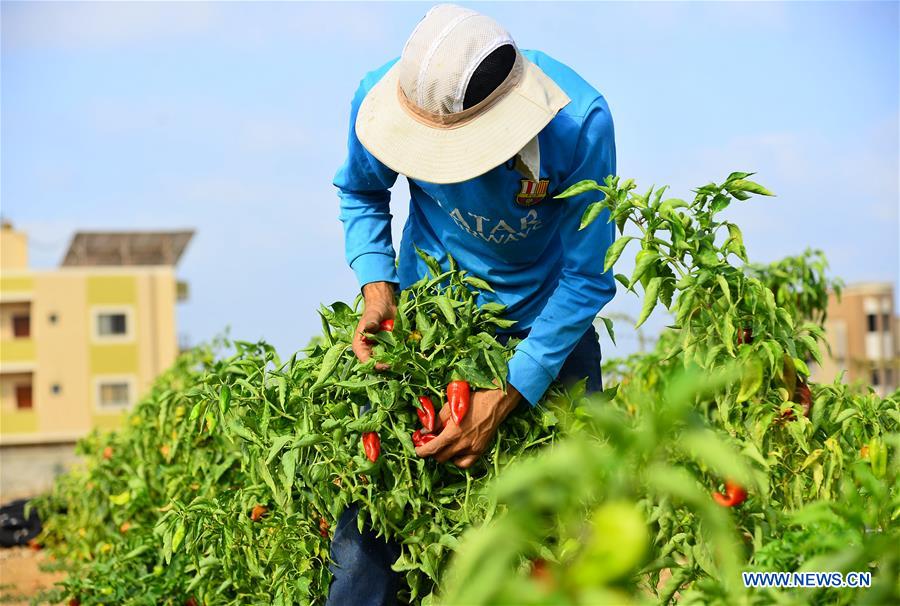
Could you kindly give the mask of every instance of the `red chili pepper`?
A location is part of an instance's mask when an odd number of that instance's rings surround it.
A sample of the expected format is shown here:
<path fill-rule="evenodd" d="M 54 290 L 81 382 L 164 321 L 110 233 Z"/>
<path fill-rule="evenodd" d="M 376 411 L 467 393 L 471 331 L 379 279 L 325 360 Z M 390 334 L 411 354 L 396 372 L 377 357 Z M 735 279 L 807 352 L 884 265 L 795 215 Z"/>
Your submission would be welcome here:
<path fill-rule="evenodd" d="M 422 433 L 422 430 L 416 430 L 412 435 L 412 440 L 415 447 L 419 447 L 429 443 L 430 441 L 434 440 L 437 436 L 433 434 L 427 433 Z"/>
<path fill-rule="evenodd" d="M 738 329 L 737 340 L 737 345 L 748 344 L 752 343 L 753 339 L 752 332 L 752 328 L 748 327 Z"/>
<path fill-rule="evenodd" d="M 811 391 L 807 383 L 800 378 L 797 383 L 792 399 L 792 401 L 799 403 L 803 411 L 805 417 L 809 418 L 813 402 Z M 794 420 L 794 414 L 792 410 L 787 410 L 780 416 L 786 420 Z"/>
<path fill-rule="evenodd" d="M 746 500 L 747 494 L 746 490 L 734 481 L 728 480 L 725 483 L 725 494 L 717 492 L 713 493 L 714 500 L 719 504 L 726 507 L 734 507 L 741 504 Z"/>
<path fill-rule="evenodd" d="M 257 504 L 252 509 L 250 516 L 252 521 L 256 522 L 260 520 L 267 512 L 267 508 L 261 505 Z"/>
<path fill-rule="evenodd" d="M 447 400 L 450 407 L 451 417 L 458 426 L 468 412 L 470 401 L 470 388 L 468 382 L 463 380 L 454 380 L 449 383 L 447 387 Z"/>
<path fill-rule="evenodd" d="M 380 322 L 379 327 L 379 331 L 384 332 L 392 332 L 394 327 L 394 319 L 385 319 Z M 363 335 L 363 340 L 365 344 L 370 345 L 374 344 L 374 342 Z"/>
<path fill-rule="evenodd" d="M 811 391 L 807 383 L 801 380 L 798 383 L 796 387 L 794 399 L 800 404 L 804 412 L 804 416 L 808 418 L 810 415 L 813 402 Z"/>
<path fill-rule="evenodd" d="M 543 584 L 552 584 L 553 578 L 546 561 L 542 558 L 536 558 L 532 560 L 532 566 L 530 574 L 531 578 Z"/>
<path fill-rule="evenodd" d="M 379 457 L 381 448 L 380 437 L 376 432 L 368 432 L 363 433 L 362 440 L 363 445 L 366 456 L 370 461 L 375 462 Z"/>
<path fill-rule="evenodd" d="M 431 399 L 426 396 L 419 396 L 418 400 L 419 400 L 421 407 L 417 409 L 417 414 L 419 419 L 422 424 L 425 431 L 423 433 L 428 434 L 433 433 L 435 426 L 435 418 L 436 418 L 434 406 Z"/>

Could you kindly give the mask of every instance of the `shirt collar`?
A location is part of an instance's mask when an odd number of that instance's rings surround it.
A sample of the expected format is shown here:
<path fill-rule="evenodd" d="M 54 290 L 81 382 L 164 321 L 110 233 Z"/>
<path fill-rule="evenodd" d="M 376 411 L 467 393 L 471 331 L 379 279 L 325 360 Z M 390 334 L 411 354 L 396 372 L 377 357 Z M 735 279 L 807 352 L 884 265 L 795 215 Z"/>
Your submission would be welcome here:
<path fill-rule="evenodd" d="M 536 136 L 526 144 L 515 157 L 515 169 L 519 172 L 527 179 L 535 181 L 540 181 L 540 153 L 538 137 Z"/>

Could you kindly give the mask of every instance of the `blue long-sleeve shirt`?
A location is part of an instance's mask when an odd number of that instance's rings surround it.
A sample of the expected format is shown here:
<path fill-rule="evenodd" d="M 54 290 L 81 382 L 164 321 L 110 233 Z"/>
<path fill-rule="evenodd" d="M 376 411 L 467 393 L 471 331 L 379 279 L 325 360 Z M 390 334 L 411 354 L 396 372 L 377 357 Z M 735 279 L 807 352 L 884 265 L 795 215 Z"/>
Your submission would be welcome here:
<path fill-rule="evenodd" d="M 365 75 L 352 101 L 347 159 L 333 180 L 339 191 L 347 260 L 362 285 L 377 281 L 393 282 L 405 289 L 428 272 L 415 250 L 416 245 L 447 267 L 448 252 L 463 269 L 489 282 L 496 292 L 480 294 L 481 302 L 495 301 L 507 306 L 506 317 L 517 321 L 513 331 L 530 330 L 509 362 L 509 382 L 532 404 L 538 402 L 597 313 L 616 294 L 612 272 L 602 272 L 605 254 L 614 239 L 614 225 L 607 223 L 607 211 L 586 229 L 578 231 L 584 209 L 603 195 L 597 191 L 557 200 L 552 197 L 582 179 L 602 180 L 616 170 L 613 123 L 605 98 L 567 66 L 538 51 L 521 51 L 563 89 L 571 100 L 539 134 L 540 178 L 550 183 L 530 183 L 516 170 L 514 159 L 466 182 L 440 185 L 409 179 L 410 199 L 409 216 L 403 231 L 397 265 L 390 230 L 390 190 L 398 175 L 370 154 L 357 139 L 354 126 L 359 106 L 369 90 L 397 60 Z M 527 195 L 529 191 L 540 193 L 546 187 L 546 195 L 541 201 Z"/>

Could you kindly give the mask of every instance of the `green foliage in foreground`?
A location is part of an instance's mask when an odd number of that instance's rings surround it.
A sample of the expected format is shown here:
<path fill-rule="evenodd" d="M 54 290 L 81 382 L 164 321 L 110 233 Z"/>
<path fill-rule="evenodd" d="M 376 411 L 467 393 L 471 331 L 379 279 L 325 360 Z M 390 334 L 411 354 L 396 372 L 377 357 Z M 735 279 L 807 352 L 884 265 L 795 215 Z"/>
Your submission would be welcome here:
<path fill-rule="evenodd" d="M 811 404 L 805 401 L 809 361 L 818 358 L 827 291 L 823 260 L 808 254 L 768 268 L 748 266 L 740 229 L 716 216 L 733 201 L 768 192 L 741 173 L 698 189 L 693 201 L 663 198 L 664 189 L 637 194 L 631 181 L 581 182 L 574 189 L 604 194 L 583 222 L 610 215 L 624 235 L 605 255 L 610 267 L 629 246 L 636 247 L 636 270 L 616 280 L 645 299 L 640 323 L 659 305 L 675 318 L 653 352 L 606 364 L 608 390 L 594 399 L 556 389 L 542 407 L 520 410 L 504 424 L 492 450 L 468 472 L 415 457 L 409 435 L 418 427 L 414 406 L 420 394 L 441 402 L 443 386 L 457 373 L 480 389 L 503 383 L 511 349 L 496 342 L 494 330 L 507 325 L 498 306 L 476 304 L 488 285 L 430 260 L 432 275 L 402 294 L 394 332 L 374 335 L 377 361 L 391 364 L 387 373 L 356 361 L 348 347 L 359 313 L 340 302 L 322 311 L 323 335 L 303 356 L 283 361 L 265 344 L 239 343 L 227 358 L 204 348 L 190 353 L 160 379 L 121 432 L 82 441 L 87 465 L 65 476 L 40 506 L 47 525 L 43 542 L 71 563 L 72 573 L 56 597 L 75 597 L 83 604 L 322 604 L 328 591 L 327 546 L 338 514 L 352 501 L 362 504 L 359 522 L 402 544 L 403 600 L 416 604 L 581 604 L 641 602 L 731 603 L 880 603 L 900 600 L 897 584 L 899 395 L 883 398 L 835 384 L 811 385 Z M 743 570 L 822 570 L 873 571 L 875 586 L 867 590 L 744 590 L 740 577 Z M 732 510 L 721 507 L 709 496 L 728 479 L 747 487 L 748 500 Z M 383 454 L 374 465 L 363 456 L 359 436 L 369 430 L 380 434 Z"/>

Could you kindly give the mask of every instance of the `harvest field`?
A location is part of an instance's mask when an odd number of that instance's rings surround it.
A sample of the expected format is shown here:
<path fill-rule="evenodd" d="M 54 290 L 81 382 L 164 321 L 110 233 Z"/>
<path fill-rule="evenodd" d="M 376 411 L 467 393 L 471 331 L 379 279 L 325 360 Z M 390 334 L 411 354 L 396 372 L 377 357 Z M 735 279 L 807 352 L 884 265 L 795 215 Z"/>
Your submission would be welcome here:
<path fill-rule="evenodd" d="M 739 227 L 718 217 L 729 205 L 770 193 L 743 173 L 732 173 L 721 183 L 699 187 L 691 200 L 668 198 L 664 188 L 639 193 L 634 183 L 616 178 L 578 183 L 560 197 L 595 190 L 600 201 L 585 213 L 583 224 L 609 216 L 623 234 L 599 262 L 611 266 L 626 252 L 637 259 L 632 276 L 617 275 L 621 296 L 643 296 L 642 324 L 657 305 L 668 309 L 674 321 L 651 352 L 606 362 L 604 393 L 586 398 L 581 387 L 555 387 L 539 407 L 518 409 L 503 425 L 490 451 L 468 470 L 416 457 L 413 444 L 430 420 L 424 396 L 440 411 L 452 381 L 466 381 L 473 391 L 503 383 L 513 344 L 501 345 L 494 333 L 510 325 L 499 305 L 477 303 L 490 285 L 428 258 L 432 274 L 401 294 L 395 323 L 374 335 L 376 359 L 360 364 L 348 347 L 359 317 L 359 302 L 322 308 L 322 333 L 309 348 L 284 360 L 266 343 L 220 342 L 185 353 L 136 407 L 123 431 L 86 438 L 78 446 L 88 462 L 65 476 L 38 505 L 46 526 L 41 542 L 69 567 L 69 576 L 47 599 L 70 604 L 323 604 L 329 587 L 328 546 L 339 514 L 351 503 L 360 504 L 359 520 L 403 546 L 395 568 L 405 575 L 400 601 L 417 604 L 900 604 L 900 499 L 897 452 L 900 445 L 900 393 L 883 398 L 855 386 L 809 383 L 808 362 L 820 359 L 828 290 L 841 287 L 827 277 L 823 256 L 810 251 L 767 267 L 750 264 Z M 871 588 L 746 589 L 740 574 L 745 571 L 827 571 L 872 573 Z M 464 393 L 453 412 L 465 415 Z"/>

